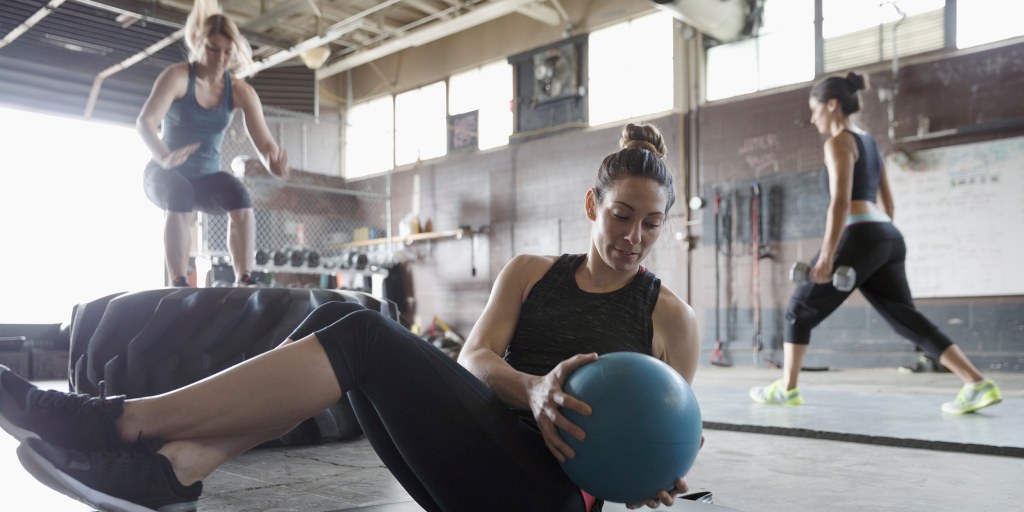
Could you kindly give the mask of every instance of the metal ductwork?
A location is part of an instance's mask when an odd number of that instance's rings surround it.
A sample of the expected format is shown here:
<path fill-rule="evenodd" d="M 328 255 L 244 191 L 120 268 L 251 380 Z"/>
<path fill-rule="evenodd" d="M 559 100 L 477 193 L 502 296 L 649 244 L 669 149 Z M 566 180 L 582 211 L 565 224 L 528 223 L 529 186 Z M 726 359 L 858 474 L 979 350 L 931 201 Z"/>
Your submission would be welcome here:
<path fill-rule="evenodd" d="M 671 12 L 675 18 L 693 27 L 699 31 L 722 42 L 731 42 L 742 35 L 751 9 L 749 0 L 651 0 L 658 8 Z"/>

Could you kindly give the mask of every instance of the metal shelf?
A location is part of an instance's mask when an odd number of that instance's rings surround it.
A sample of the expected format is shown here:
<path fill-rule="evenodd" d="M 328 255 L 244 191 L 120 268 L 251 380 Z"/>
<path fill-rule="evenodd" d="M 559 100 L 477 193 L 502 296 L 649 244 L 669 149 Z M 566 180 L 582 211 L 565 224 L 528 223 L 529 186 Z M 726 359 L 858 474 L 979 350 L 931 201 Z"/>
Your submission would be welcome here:
<path fill-rule="evenodd" d="M 251 272 L 264 272 L 272 274 L 301 274 L 310 275 L 339 274 L 357 274 L 367 276 L 389 276 L 388 268 L 370 265 L 363 269 L 345 268 L 338 266 L 327 267 L 323 263 L 316 267 L 310 267 L 306 265 L 293 266 L 289 263 L 281 266 L 271 264 L 265 265 L 256 264 L 251 268 Z M 208 272 L 214 265 L 211 256 L 195 256 L 197 268 Z M 213 257 L 227 258 L 227 254 L 217 254 Z"/>
<path fill-rule="evenodd" d="M 273 265 L 269 265 L 261 266 L 257 265 L 252 268 L 252 272 L 265 272 L 273 274 L 307 274 L 312 275 L 335 274 L 358 274 L 368 276 L 380 275 L 387 276 L 389 273 L 387 269 L 382 267 L 373 269 L 369 268 L 363 269 L 334 267 L 328 268 L 322 265 L 317 267 L 300 266 L 296 267 L 288 265 L 277 266 Z"/>
<path fill-rule="evenodd" d="M 468 229 L 458 229 L 445 231 L 420 233 L 403 236 L 396 236 L 388 238 L 380 238 L 362 241 L 330 245 L 329 248 L 339 250 L 367 247 L 392 243 L 403 243 L 407 245 L 418 242 L 425 241 L 445 239 L 461 239 L 468 235 L 476 234 L 472 230 Z"/>

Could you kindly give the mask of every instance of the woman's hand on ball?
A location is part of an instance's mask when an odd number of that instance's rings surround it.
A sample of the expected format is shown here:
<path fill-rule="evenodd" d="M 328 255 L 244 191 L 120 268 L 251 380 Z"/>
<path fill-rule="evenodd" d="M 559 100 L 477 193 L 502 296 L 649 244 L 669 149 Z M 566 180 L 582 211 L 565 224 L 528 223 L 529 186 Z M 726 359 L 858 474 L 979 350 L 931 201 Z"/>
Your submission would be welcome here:
<path fill-rule="evenodd" d="M 673 489 L 660 491 L 656 497 L 649 498 L 637 503 L 627 504 L 627 509 L 636 509 L 645 506 L 652 508 L 656 508 L 663 504 L 670 507 L 674 502 L 675 496 L 686 493 L 689 489 L 684 479 L 681 477 L 675 481 Z"/>
<path fill-rule="evenodd" d="M 536 419 L 546 446 L 560 463 L 567 458 L 575 457 L 575 451 L 559 436 L 558 427 L 564 430 L 581 442 L 586 436 L 580 427 L 570 422 L 561 412 L 561 408 L 570 409 L 584 416 L 588 416 L 592 413 L 589 405 L 565 393 L 562 388 L 567 377 L 578 368 L 597 359 L 597 354 L 580 354 L 561 362 L 550 372 L 533 383 L 529 394 L 531 411 Z"/>

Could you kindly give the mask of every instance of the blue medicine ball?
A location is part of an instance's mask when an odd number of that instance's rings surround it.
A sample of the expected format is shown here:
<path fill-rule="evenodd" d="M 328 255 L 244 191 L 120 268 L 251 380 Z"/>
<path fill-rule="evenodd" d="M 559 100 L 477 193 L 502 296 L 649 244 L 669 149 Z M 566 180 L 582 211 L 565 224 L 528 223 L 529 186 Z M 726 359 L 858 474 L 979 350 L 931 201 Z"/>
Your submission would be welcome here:
<path fill-rule="evenodd" d="M 658 491 L 672 488 L 676 479 L 686 474 L 693 464 L 701 444 L 702 420 L 697 401 L 690 387 L 678 372 L 667 364 L 649 355 L 632 352 L 617 352 L 603 355 L 593 362 L 580 367 L 568 377 L 563 387 L 566 393 L 589 404 L 593 412 L 588 418 L 568 409 L 561 410 L 568 420 L 582 428 L 587 435 L 583 442 L 559 429 L 561 437 L 576 451 L 576 457 L 562 462 L 563 469 L 575 484 L 592 495 L 611 502 L 632 503 L 656 496 Z"/>

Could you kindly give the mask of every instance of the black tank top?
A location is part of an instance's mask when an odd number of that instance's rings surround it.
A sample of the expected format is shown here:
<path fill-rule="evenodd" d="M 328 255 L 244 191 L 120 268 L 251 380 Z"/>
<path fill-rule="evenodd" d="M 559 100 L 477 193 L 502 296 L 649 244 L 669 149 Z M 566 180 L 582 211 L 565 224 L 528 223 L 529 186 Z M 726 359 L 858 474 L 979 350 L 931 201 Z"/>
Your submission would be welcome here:
<path fill-rule="evenodd" d="M 880 155 L 875 140 L 870 135 L 858 133 L 848 130 L 844 130 L 853 135 L 856 142 L 859 156 L 854 165 L 851 189 L 851 200 L 865 200 L 874 202 L 879 184 L 882 165 Z M 820 169 L 823 184 L 826 195 L 830 198 L 829 175 L 824 164 Z"/>
<path fill-rule="evenodd" d="M 595 352 L 599 354 L 622 351 L 652 354 L 653 325 L 652 316 L 660 291 L 660 280 L 642 266 L 632 282 L 621 289 L 605 293 L 591 293 L 581 290 L 576 283 L 574 273 L 587 257 L 583 254 L 571 255 L 564 253 L 533 287 L 524 302 L 514 334 L 503 357 L 515 370 L 534 375 L 546 375 L 560 362 L 577 354 Z"/>

